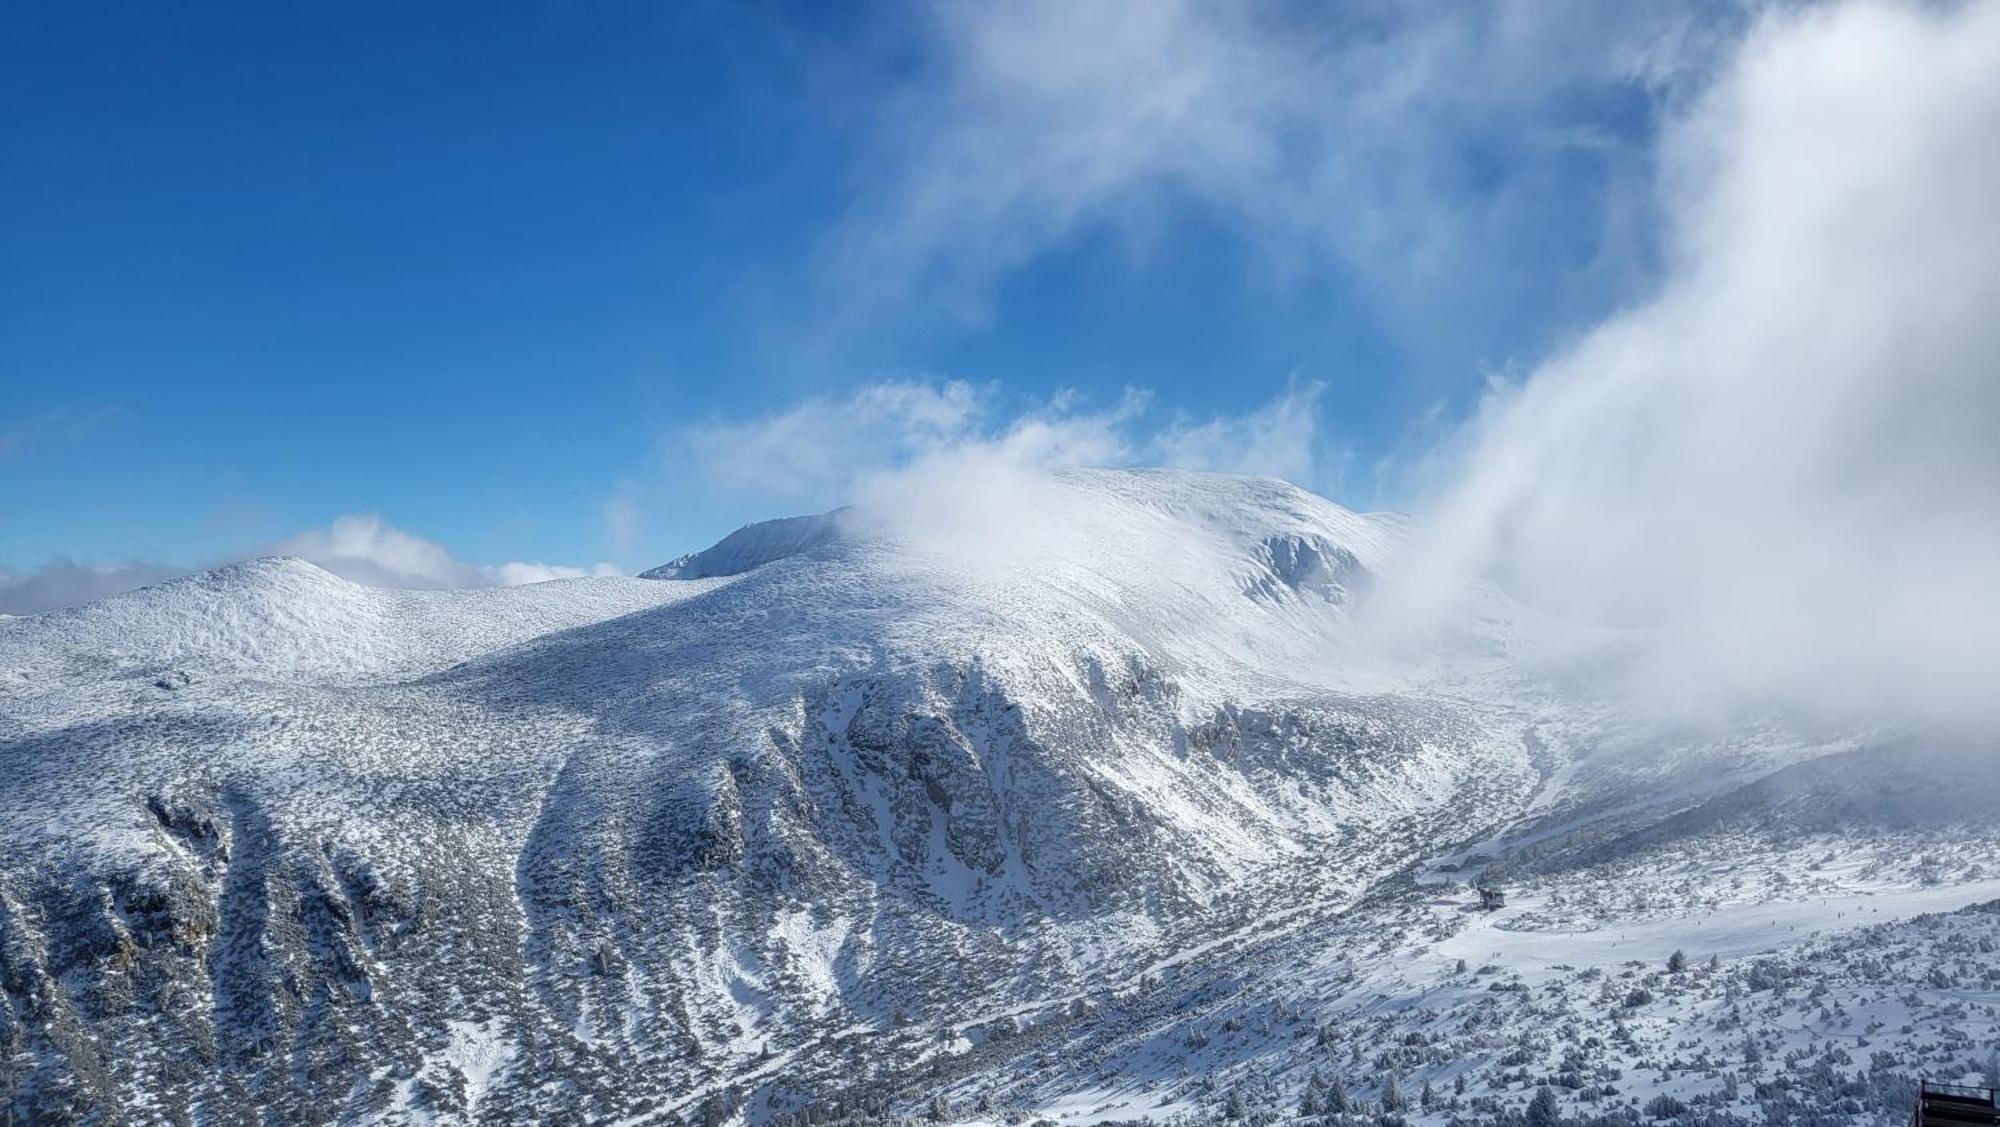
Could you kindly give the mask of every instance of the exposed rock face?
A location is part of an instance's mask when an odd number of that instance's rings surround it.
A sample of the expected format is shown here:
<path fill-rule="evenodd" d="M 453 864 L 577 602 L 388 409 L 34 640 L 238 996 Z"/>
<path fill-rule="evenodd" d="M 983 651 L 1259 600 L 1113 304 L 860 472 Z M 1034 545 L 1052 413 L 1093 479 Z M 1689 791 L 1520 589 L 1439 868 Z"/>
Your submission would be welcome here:
<path fill-rule="evenodd" d="M 1345 605 L 1358 590 L 1366 585 L 1368 573 L 1352 551 L 1319 537 L 1290 534 L 1270 537 L 1260 546 L 1259 557 L 1267 564 L 1269 575 L 1259 575 L 1251 587 L 1252 593 L 1267 598 L 1276 597 L 1281 590 L 1323 598 L 1337 605 Z"/>

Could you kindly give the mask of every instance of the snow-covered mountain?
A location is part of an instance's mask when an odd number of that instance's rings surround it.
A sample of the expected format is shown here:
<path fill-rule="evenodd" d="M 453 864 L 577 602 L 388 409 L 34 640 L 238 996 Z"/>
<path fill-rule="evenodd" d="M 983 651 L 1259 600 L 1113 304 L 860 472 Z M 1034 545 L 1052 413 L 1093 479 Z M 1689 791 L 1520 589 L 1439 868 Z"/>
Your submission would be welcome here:
<path fill-rule="evenodd" d="M 1565 974 L 1635 975 L 1674 946 L 1732 961 L 1847 924 L 1843 898 L 1875 897 L 1857 926 L 2000 894 L 1978 855 L 1992 827 L 1963 809 L 1932 820 L 1796 817 L 1852 757 L 1877 754 L 1882 738 L 1803 732 L 1772 721 L 1701 733 L 1638 722 L 1577 686 L 1591 650 L 1545 662 L 1533 615 L 1484 590 L 1448 651 L 1389 661 L 1361 643 L 1353 615 L 1395 561 L 1406 527 L 1271 481 L 1153 471 L 1057 474 L 991 520 L 892 521 L 855 510 L 755 525 L 638 579 L 594 578 L 471 592 L 382 591 L 349 584 L 298 560 L 265 559 L 6 624 L 0 640 L 0 1089 L 28 1120 L 755 1121 L 927 1114 L 961 1120 L 1294 1116 L 1433 1082 L 1429 1118 L 1485 1121 L 1525 1106 L 1546 1079 L 1565 1114 L 1608 1112 L 1641 1095 L 1749 1117 L 1768 1096 L 1706 1056 L 1707 1084 L 1606 1078 L 1689 1038 L 1745 962 L 1720 962 L 1609 1039 L 1551 1029 Z M 1492 916 L 1461 911 L 1466 880 L 1494 860 L 1507 864 L 1516 903 Z M 1746 1016 L 1715 1044 L 1765 1035 Z M 1888 1099 L 1903 1074 L 1877 1060 Z M 1720 857 L 1737 883 L 1711 888 Z"/>
<path fill-rule="evenodd" d="M 650 579 L 695 579 L 737 575 L 776 560 L 801 555 L 818 548 L 838 544 L 843 511 L 831 513 L 782 518 L 751 524 L 734 532 L 712 547 L 680 557 L 666 564 L 641 573 L 639 577 Z"/>

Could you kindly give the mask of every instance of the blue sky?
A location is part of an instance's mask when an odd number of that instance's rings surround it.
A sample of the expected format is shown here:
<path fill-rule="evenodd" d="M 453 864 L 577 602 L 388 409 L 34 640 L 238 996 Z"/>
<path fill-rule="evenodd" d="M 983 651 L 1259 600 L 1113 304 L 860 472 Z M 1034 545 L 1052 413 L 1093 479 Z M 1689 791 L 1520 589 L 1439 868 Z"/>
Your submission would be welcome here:
<path fill-rule="evenodd" d="M 1616 14 L 1599 5 L 1136 6 L 677 5 L 17 6 L 0 41 L 0 343 L 0 569 L 23 575 L 56 559 L 195 567 L 281 544 L 361 513 L 471 560 L 653 565 L 748 520 L 835 503 L 860 469 L 1046 416 L 1116 418 L 1114 459 L 1276 470 L 1359 507 L 1401 503 L 1400 454 L 1474 405 L 1490 377 L 1515 373 L 1657 283 L 1655 136 L 1737 25 L 1726 13 Z M 775 440 L 762 426 L 786 418 L 853 431 L 856 404 L 882 387 L 971 396 L 942 431 L 914 434 L 890 417 L 866 449 L 832 444 L 792 483 L 747 476 L 729 452 Z M 1279 403 L 1311 417 L 1270 458 L 1196 446 L 1258 441 L 1245 421 Z"/>

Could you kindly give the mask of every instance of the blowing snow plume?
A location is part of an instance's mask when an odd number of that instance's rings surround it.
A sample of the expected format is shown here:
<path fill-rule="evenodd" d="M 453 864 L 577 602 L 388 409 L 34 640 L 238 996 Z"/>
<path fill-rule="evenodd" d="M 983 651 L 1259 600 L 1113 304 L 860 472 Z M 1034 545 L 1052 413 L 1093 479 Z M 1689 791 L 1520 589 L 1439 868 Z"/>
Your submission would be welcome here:
<path fill-rule="evenodd" d="M 1990 712 L 2000 644 L 2000 144 L 2000 3 L 1938 8 L 1865 4 L 1769 17 L 1745 42 L 1732 68 L 1662 140 L 1663 209 L 1672 217 L 1667 277 L 1654 299 L 1600 324 L 1517 386 L 1494 393 L 1453 450 L 1389 617 L 1437 624 L 1439 593 L 1478 573 L 1547 608 L 1590 621 L 1657 628 L 1639 686 L 1667 703 L 1774 704 L 1817 712 L 1927 718 Z"/>

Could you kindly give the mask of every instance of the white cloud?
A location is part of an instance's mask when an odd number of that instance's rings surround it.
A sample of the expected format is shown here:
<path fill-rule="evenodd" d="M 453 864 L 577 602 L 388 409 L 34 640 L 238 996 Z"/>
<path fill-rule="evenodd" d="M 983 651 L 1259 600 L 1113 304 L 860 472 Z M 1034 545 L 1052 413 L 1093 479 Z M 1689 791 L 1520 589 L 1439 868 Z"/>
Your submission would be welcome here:
<path fill-rule="evenodd" d="M 355 514 L 338 517 L 327 528 L 307 530 L 274 544 L 269 554 L 297 556 L 351 580 L 376 586 L 430 588 L 458 588 L 488 585 L 491 581 L 481 568 L 458 559 L 441 545 L 397 529 L 374 515 Z"/>
<path fill-rule="evenodd" d="M 1989 709 L 2000 665 L 2000 317 L 2000 3 L 1948 7 L 1865 3 L 1769 16 L 1746 41 L 1728 72 L 1663 139 L 1663 203 L 1672 220 L 1671 271 L 1656 298 L 1600 325 L 1518 385 L 1495 395 L 1461 439 L 1453 474 L 1430 508 L 1435 534 L 1411 559 L 1444 585 L 1456 574 L 1487 571 L 1529 597 L 1583 617 L 1659 627 L 1648 687 L 1689 700 L 1784 702 L 1817 710 L 1947 716 Z M 1399 609 L 1415 615 L 1440 587 L 1420 582 Z"/>
<path fill-rule="evenodd" d="M 687 428 L 676 436 L 708 480 L 721 489 L 747 494 L 788 498 L 816 496 L 830 484 L 844 485 L 872 467 L 896 464 L 966 439 L 983 415 L 982 391 L 965 382 L 890 381 L 865 386 L 844 397 L 812 397 L 780 412 L 750 421 L 710 423 Z"/>
<path fill-rule="evenodd" d="M 477 565 L 458 558 L 442 545 L 394 527 L 373 514 L 351 514 L 339 517 L 327 527 L 300 533 L 273 546 L 269 554 L 295 555 L 352 581 L 374 586 L 441 589 L 516 585 L 553 579 L 623 574 L 615 564 L 601 563 L 589 568 L 533 562 L 511 561 L 496 565 Z"/>
<path fill-rule="evenodd" d="M 1008 412 L 998 385 L 979 387 L 960 381 L 935 382 L 893 381 L 864 386 L 842 397 L 814 397 L 761 418 L 713 422 L 685 429 L 668 444 L 712 488 L 738 498 L 822 508 L 848 502 L 890 478 L 933 477 L 945 482 L 994 465 L 1032 474 L 1066 467 L 1147 464 L 1285 478 L 1310 487 L 1325 487 L 1327 463 L 1320 416 L 1325 384 L 1292 379 L 1272 401 L 1239 415 L 1155 417 L 1153 393 L 1129 387 L 1116 402 L 1094 410 L 1076 391 L 1061 391 L 1045 402 Z"/>
<path fill-rule="evenodd" d="M 969 429 L 951 442 L 933 445 L 901 464 L 874 466 L 853 480 L 848 521 L 866 532 L 891 534 L 907 543 L 950 552 L 962 566 L 1006 568 L 1047 536 L 1058 534 L 1065 525 L 1056 510 L 1061 495 L 1048 487 L 1050 470 L 1123 463 L 1133 455 L 1128 430 L 1147 408 L 1148 396 L 1130 389 L 1114 407 L 1098 412 L 1083 411 L 1074 396 L 1066 395 L 987 430 Z"/>
<path fill-rule="evenodd" d="M 601 562 L 590 567 L 517 561 L 511 561 L 479 569 L 493 585 L 514 586 L 557 579 L 592 577 L 614 577 L 626 574 L 617 564 Z"/>
<path fill-rule="evenodd" d="M 68 407 L 49 410 L 26 419 L 0 425 L 0 460 L 24 456 L 40 447 L 73 443 L 86 440 L 123 419 L 126 414 L 123 409 L 113 406 L 101 406 L 92 408 Z"/>
<path fill-rule="evenodd" d="M 517 561 L 482 566 L 460 559 L 442 545 L 396 528 L 373 514 L 352 514 L 339 517 L 327 527 L 304 531 L 250 555 L 295 555 L 353 582 L 382 587 L 439 589 L 518 585 L 555 579 L 625 574 L 615 563 L 599 563 L 590 567 Z M 188 574 L 191 569 L 155 562 L 140 561 L 115 565 L 87 565 L 59 559 L 39 569 L 22 573 L 0 572 L 0 614 L 32 614 L 92 600 Z"/>
<path fill-rule="evenodd" d="M 1322 382 L 1291 380 L 1278 398 L 1241 416 L 1219 416 L 1199 423 L 1180 417 L 1149 440 L 1150 461 L 1177 467 L 1278 478 L 1323 489 L 1327 488 L 1324 444 L 1320 423 L 1320 402 L 1327 388 Z"/>
<path fill-rule="evenodd" d="M 118 564 L 90 565 L 67 559 L 58 559 L 38 569 L 21 573 L 0 571 L 0 613 L 16 615 L 35 614 L 164 581 L 186 573 L 186 569 L 152 562 L 136 561 Z"/>
<path fill-rule="evenodd" d="M 684 431 L 669 443 L 707 484 L 740 500 L 822 509 L 851 504 L 848 520 L 864 530 L 947 547 L 970 563 L 1018 561 L 1025 528 L 1047 537 L 1058 534 L 1064 493 L 1047 487 L 1049 472 L 1066 468 L 1147 465 L 1280 477 L 1321 489 L 1328 468 L 1321 426 L 1322 383 L 1292 380 L 1269 402 L 1240 415 L 1193 416 L 1183 411 L 1161 417 L 1148 390 L 1128 387 L 1116 402 L 1095 409 L 1073 390 L 1010 413 L 998 385 L 896 381 L 862 387 L 843 397 L 816 397 L 762 418 L 712 423 Z"/>
<path fill-rule="evenodd" d="M 629 549 L 637 540 L 643 525 L 643 515 L 639 506 L 628 496 L 622 493 L 614 496 L 605 502 L 603 515 L 607 538 L 614 547 L 620 550 Z"/>
<path fill-rule="evenodd" d="M 1647 151 L 1642 140 L 1605 125 L 1601 107 L 1627 99 L 1671 101 L 1740 26 L 1733 9 L 1512 0 L 1474 7 L 1446 2 L 1332 9 L 1172 0 L 1129 5 L 1028 0 L 1001 4 L 951 3 L 921 8 L 922 51 L 907 83 L 870 112 L 869 169 L 854 207 L 828 240 L 824 265 L 832 301 L 853 319 L 911 306 L 941 307 L 971 321 L 984 318 L 996 280 L 1094 225 L 1122 231 L 1143 248 L 1160 216 L 1188 203 L 1233 226 L 1275 275 L 1329 268 L 1350 270 L 1415 350 L 1437 337 L 1440 314 L 1453 323 L 1505 315 L 1523 295 L 1517 263 L 1547 253 L 1551 227 L 1594 224 L 1578 201 L 1600 208 L 1596 236 L 1566 283 L 1586 297 L 1641 273 Z"/>

